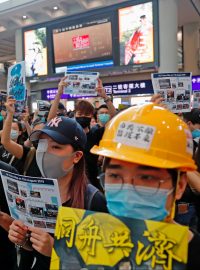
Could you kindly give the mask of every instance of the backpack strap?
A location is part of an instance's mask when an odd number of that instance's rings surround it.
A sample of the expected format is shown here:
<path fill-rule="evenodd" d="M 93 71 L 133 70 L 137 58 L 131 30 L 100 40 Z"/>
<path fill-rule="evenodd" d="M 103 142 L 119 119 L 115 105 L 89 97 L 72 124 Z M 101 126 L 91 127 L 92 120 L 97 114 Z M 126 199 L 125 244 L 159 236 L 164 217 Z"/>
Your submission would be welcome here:
<path fill-rule="evenodd" d="M 23 175 L 27 175 L 26 174 L 29 168 L 31 163 L 33 160 L 34 156 L 36 152 L 36 151 L 35 147 L 31 147 L 26 157 L 24 164 L 24 170 Z"/>
<path fill-rule="evenodd" d="M 87 186 L 86 195 L 86 203 L 85 201 L 86 209 L 89 210 L 90 210 L 92 205 L 92 201 L 95 195 L 99 190 L 94 186 L 92 184 L 88 184 Z"/>

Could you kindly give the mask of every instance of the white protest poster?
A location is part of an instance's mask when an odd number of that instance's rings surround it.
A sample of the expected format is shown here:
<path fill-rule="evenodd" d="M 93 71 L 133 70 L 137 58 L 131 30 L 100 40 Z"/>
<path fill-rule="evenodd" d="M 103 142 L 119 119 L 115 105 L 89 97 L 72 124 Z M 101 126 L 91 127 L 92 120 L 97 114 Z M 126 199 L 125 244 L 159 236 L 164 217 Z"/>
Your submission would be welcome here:
<path fill-rule="evenodd" d="M 187 112 L 191 111 L 191 106 L 192 84 L 192 73 L 154 73 L 156 74 L 152 74 L 152 82 L 155 95 L 156 94 L 160 94 L 163 98 L 164 99 L 163 103 L 167 105 L 168 109 L 175 113 Z"/>
<path fill-rule="evenodd" d="M 24 101 L 26 98 L 26 91 L 25 72 L 25 61 L 23 61 L 11 66 L 8 70 L 7 87 L 7 93 L 9 96 L 13 96 L 16 101 Z"/>
<path fill-rule="evenodd" d="M 14 174 L 0 169 L 1 176 L 6 197 L 9 209 L 11 216 L 15 219 L 20 219 L 25 225 L 30 226 L 41 228 L 48 232 L 53 233 L 54 231 L 58 209 L 61 204 L 61 202 L 57 180 L 53 179 L 39 178 Z"/>
<path fill-rule="evenodd" d="M 192 108 L 198 108 L 199 110 L 200 106 L 200 89 L 199 91 L 197 90 L 198 91 L 193 91 L 193 97 Z"/>
<path fill-rule="evenodd" d="M 65 74 L 67 77 L 65 81 L 68 83 L 68 86 L 64 88 L 64 94 L 76 95 L 80 96 L 97 96 L 96 88 L 97 86 L 98 81 L 97 80 L 99 77 L 99 73 L 97 72 L 82 72 L 84 71 L 77 72 L 67 71 Z"/>

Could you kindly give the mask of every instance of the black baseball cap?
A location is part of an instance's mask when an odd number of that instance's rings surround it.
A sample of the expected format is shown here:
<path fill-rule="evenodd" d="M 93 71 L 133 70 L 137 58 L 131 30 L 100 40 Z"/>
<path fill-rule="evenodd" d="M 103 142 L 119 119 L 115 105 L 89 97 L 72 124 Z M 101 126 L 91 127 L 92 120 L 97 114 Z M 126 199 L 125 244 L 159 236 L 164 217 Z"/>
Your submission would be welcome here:
<path fill-rule="evenodd" d="M 58 108 L 60 110 L 65 110 L 65 106 L 60 102 L 59 101 Z"/>
<path fill-rule="evenodd" d="M 42 134 L 46 134 L 59 144 L 69 144 L 76 148 L 78 147 L 79 148 L 84 149 L 86 144 L 87 138 L 85 133 L 83 129 L 78 122 L 74 119 L 63 116 L 57 116 L 48 122 L 41 130 L 37 130 L 31 133 L 30 138 L 31 141 L 34 141 L 39 140 L 40 135 Z"/>

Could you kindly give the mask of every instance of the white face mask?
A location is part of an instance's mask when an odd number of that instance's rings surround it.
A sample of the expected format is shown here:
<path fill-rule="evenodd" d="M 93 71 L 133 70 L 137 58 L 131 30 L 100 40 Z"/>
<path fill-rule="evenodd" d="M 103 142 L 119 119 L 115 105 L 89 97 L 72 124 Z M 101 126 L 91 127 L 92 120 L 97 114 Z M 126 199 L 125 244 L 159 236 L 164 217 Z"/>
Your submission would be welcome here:
<path fill-rule="evenodd" d="M 11 129 L 11 131 L 10 136 L 11 140 L 16 140 L 18 138 L 19 134 L 17 130 Z"/>
<path fill-rule="evenodd" d="M 61 157 L 57 155 L 50 153 L 47 152 L 48 146 L 48 140 L 46 139 L 40 139 L 38 145 L 38 147 L 36 153 L 36 161 L 41 173 L 43 177 L 49 178 L 58 179 L 66 175 L 73 169 L 74 165 L 67 169 L 63 169 L 63 162 L 68 159 L 72 157 L 75 153 Z"/>

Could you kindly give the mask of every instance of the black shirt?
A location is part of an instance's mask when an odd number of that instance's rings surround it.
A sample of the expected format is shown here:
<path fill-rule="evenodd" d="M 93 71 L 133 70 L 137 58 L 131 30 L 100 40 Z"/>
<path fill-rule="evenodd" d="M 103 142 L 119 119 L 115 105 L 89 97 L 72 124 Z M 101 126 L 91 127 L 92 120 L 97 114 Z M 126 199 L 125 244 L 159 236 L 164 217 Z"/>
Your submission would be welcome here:
<path fill-rule="evenodd" d="M 97 177 L 98 177 L 99 174 L 97 162 L 98 162 L 98 155 L 93 155 L 95 154 L 90 153 L 91 148 L 95 145 L 99 145 L 100 140 L 101 140 L 104 133 L 105 128 L 98 125 L 95 126 L 91 128 L 91 129 L 87 135 L 87 141 L 84 153 L 84 158 L 85 156 L 87 174 L 88 178 L 92 185 L 93 185 L 99 189 L 102 190 L 102 186 L 101 186 L 99 181 Z"/>
<path fill-rule="evenodd" d="M 186 270 L 195 270 L 200 269 L 200 255 L 199 257 L 200 251 L 200 234 L 196 233 L 194 233 L 194 235 L 192 239 L 189 244 L 188 251 L 188 261 L 187 265 Z"/>
<path fill-rule="evenodd" d="M 12 154 L 7 151 L 2 144 L 0 147 L 0 160 L 6 163 L 9 163 L 12 157 Z"/>
<path fill-rule="evenodd" d="M 0 259 L 1 265 L 10 270 L 16 269 L 17 265 L 17 259 L 15 246 L 8 238 L 8 234 L 0 225 Z M 10 215 L 6 199 L 3 187 L 2 181 L 0 178 L 0 210 Z M 16 169 L 10 165 L 1 161 L 0 162 L 0 169 L 2 169 L 8 171 L 12 173 L 18 173 Z"/>

